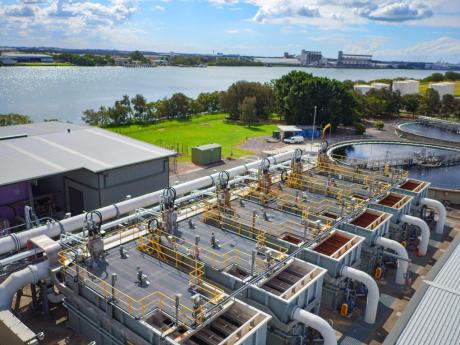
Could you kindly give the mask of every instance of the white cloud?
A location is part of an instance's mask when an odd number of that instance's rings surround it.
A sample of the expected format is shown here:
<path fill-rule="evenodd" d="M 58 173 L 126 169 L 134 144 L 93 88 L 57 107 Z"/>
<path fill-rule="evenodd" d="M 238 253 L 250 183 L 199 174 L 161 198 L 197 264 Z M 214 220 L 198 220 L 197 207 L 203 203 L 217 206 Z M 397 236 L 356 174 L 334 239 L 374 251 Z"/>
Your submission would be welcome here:
<path fill-rule="evenodd" d="M 443 14 L 455 19 L 459 24 L 458 15 L 460 8 L 460 2 L 445 0 L 207 0 L 211 3 L 220 6 L 228 5 L 229 8 L 238 3 L 250 4 L 256 7 L 255 15 L 251 19 L 258 23 L 281 24 L 310 24 L 322 27 L 342 27 L 360 24 L 366 24 L 370 22 L 420 23 L 429 25 L 432 17 Z"/>
<path fill-rule="evenodd" d="M 239 30 L 237 29 L 230 29 L 225 31 L 227 32 L 225 33 L 232 34 L 238 34 L 239 32 Z"/>
<path fill-rule="evenodd" d="M 434 40 L 421 42 L 405 48 L 399 49 L 391 49 L 375 50 L 376 58 L 395 59 L 417 61 L 447 61 L 456 63 L 460 62 L 460 40 L 445 36 Z"/>
<path fill-rule="evenodd" d="M 24 31 L 31 29 L 42 31 L 77 32 L 89 29 L 112 27 L 126 22 L 132 14 L 136 12 L 138 3 L 137 0 L 112 0 L 108 4 L 87 0 L 78 1 L 66 0 L 53 0 L 48 3 L 20 3 L 9 5 L 0 5 L 0 25 L 10 28 L 15 27 Z"/>
<path fill-rule="evenodd" d="M 163 6 L 157 5 L 153 8 L 157 11 L 163 12 L 165 11 L 165 7 Z"/>

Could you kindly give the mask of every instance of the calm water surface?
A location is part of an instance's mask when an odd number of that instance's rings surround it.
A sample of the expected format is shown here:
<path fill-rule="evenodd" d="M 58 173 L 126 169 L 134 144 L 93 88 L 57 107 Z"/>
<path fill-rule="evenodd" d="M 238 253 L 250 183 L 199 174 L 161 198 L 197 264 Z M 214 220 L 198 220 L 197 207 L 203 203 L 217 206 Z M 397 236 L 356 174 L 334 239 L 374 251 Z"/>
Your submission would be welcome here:
<path fill-rule="evenodd" d="M 446 140 L 444 141 L 460 142 L 460 134 L 455 133 L 455 132 L 419 123 L 409 123 L 401 125 L 401 129 L 414 134 L 430 138 L 439 139 Z"/>
<path fill-rule="evenodd" d="M 389 151 L 394 157 L 406 155 L 411 155 L 422 150 L 423 146 L 392 144 L 356 144 L 337 149 L 337 153 L 345 156 L 351 160 L 353 158 L 366 160 L 371 158 L 376 159 L 384 159 Z M 416 166 L 412 167 L 409 171 L 409 176 L 413 178 L 431 182 L 432 186 L 436 187 L 454 189 L 460 189 L 460 165 L 455 166 L 432 168 L 428 168 Z M 427 148 L 427 153 L 442 154 L 442 155 L 455 153 L 455 151 L 436 148 Z"/>
<path fill-rule="evenodd" d="M 108 106 L 125 94 L 132 96 L 138 93 L 143 94 L 150 101 L 171 95 L 176 92 L 182 92 L 191 97 L 195 97 L 201 92 L 207 91 L 224 90 L 235 81 L 242 80 L 265 82 L 278 78 L 294 69 L 300 69 L 318 76 L 323 76 L 340 80 L 369 80 L 383 78 L 403 77 L 420 79 L 430 75 L 434 71 L 412 70 L 394 70 L 334 69 L 307 68 L 269 67 L 218 67 L 196 68 L 165 67 L 138 69 L 114 67 L 0 67 L 0 113 L 14 112 L 29 115 L 35 122 L 51 117 L 79 123 L 83 110 L 91 108 L 98 108 L 102 105 Z"/>

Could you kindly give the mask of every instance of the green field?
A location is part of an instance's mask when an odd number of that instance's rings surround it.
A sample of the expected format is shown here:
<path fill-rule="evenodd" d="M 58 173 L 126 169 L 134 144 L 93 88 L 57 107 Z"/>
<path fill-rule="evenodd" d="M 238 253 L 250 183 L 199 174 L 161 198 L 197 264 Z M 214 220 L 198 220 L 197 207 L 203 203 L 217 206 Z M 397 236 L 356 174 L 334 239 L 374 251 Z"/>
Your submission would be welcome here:
<path fill-rule="evenodd" d="M 426 91 L 430 83 L 428 82 L 420 82 L 420 86 L 419 90 L 421 95 L 425 94 Z M 454 94 L 455 96 L 460 97 L 460 82 L 458 81 L 455 82 Z"/>
<path fill-rule="evenodd" d="M 109 130 L 146 142 L 175 150 L 180 154 L 179 160 L 183 161 L 187 161 L 191 160 L 191 148 L 198 145 L 214 143 L 222 145 L 222 153 L 223 159 L 230 156 L 236 158 L 252 154 L 252 152 L 238 148 L 246 139 L 259 136 L 270 136 L 277 127 L 273 124 L 261 124 L 248 127 L 234 122 L 226 121 L 224 113 L 209 115 L 195 116 L 188 120 L 174 120 L 164 121 L 157 124 L 147 125 L 133 125 L 109 128 Z"/>

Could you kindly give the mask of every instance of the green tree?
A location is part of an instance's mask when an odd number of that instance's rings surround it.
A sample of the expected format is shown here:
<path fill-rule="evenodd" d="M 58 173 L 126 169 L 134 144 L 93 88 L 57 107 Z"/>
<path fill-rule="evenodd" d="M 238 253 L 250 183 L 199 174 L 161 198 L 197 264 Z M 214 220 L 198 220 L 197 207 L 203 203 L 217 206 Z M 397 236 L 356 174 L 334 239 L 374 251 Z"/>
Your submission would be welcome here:
<path fill-rule="evenodd" d="M 375 122 L 375 127 L 379 130 L 383 130 L 384 126 L 384 122 L 380 120 Z"/>
<path fill-rule="evenodd" d="M 418 111 L 422 114 L 426 116 L 436 116 L 440 111 L 441 107 L 441 103 L 439 93 L 435 90 L 429 88 L 424 95 L 421 100 Z"/>
<path fill-rule="evenodd" d="M 123 94 L 121 101 L 120 99 L 120 103 L 126 110 L 126 115 L 128 120 L 130 120 L 132 115 L 132 107 L 131 102 L 129 96 L 125 94 L 124 96 Z"/>
<path fill-rule="evenodd" d="M 29 116 L 13 113 L 10 113 L 6 114 L 0 114 L 0 126 L 5 126 L 23 124 L 27 124 L 32 123 L 32 121 Z"/>
<path fill-rule="evenodd" d="M 252 96 L 247 96 L 243 101 L 241 107 L 241 111 L 240 120 L 247 125 L 249 125 L 253 123 L 257 120 L 257 102 L 256 97 Z"/>
<path fill-rule="evenodd" d="M 254 82 L 238 81 L 230 86 L 226 92 L 221 93 L 220 100 L 220 105 L 222 110 L 229 113 L 232 118 L 238 119 L 241 113 L 241 108 L 243 100 L 247 97 L 256 97 L 256 101 L 257 115 L 262 118 L 268 118 L 269 114 L 273 111 L 274 97 L 272 88 L 268 85 Z"/>
<path fill-rule="evenodd" d="M 171 112 L 171 108 L 170 104 L 169 99 L 165 98 L 162 99 L 157 101 L 153 103 L 155 110 L 155 114 L 157 119 L 171 118 L 172 117 Z"/>
<path fill-rule="evenodd" d="M 401 97 L 401 104 L 403 109 L 408 112 L 414 115 L 418 108 L 421 101 L 421 96 L 418 94 L 408 94 Z"/>
<path fill-rule="evenodd" d="M 143 63 L 148 63 L 148 59 L 146 58 L 145 57 L 140 51 L 137 50 L 132 52 L 128 55 L 132 60 L 137 61 L 139 61 Z"/>
<path fill-rule="evenodd" d="M 188 116 L 192 113 L 192 99 L 191 99 L 182 93 L 174 93 L 169 100 L 169 104 L 170 108 L 171 116 L 180 118 L 184 118 Z"/>
<path fill-rule="evenodd" d="M 353 123 L 359 116 L 359 112 L 358 104 L 352 92 L 349 90 L 339 81 L 326 78 L 315 77 L 311 74 L 300 71 L 293 71 L 279 79 L 274 81 L 274 86 L 275 100 L 278 112 L 284 115 L 288 124 L 292 124 L 309 125 L 313 123 L 314 107 L 317 107 L 316 125 L 322 125 L 332 123 L 333 128 L 342 123 L 348 125 Z"/>
<path fill-rule="evenodd" d="M 460 120 L 460 99 L 455 99 L 455 103 L 454 114 L 457 118 L 458 119 Z"/>
<path fill-rule="evenodd" d="M 399 92 L 394 92 L 388 89 L 384 88 L 379 90 L 375 89 L 370 90 L 367 94 L 363 96 L 364 105 L 365 109 L 365 114 L 372 117 L 391 117 L 399 115 L 399 110 L 401 107 L 401 98 Z"/>
<path fill-rule="evenodd" d="M 136 96 L 131 99 L 132 109 L 133 107 L 134 113 L 133 115 L 136 122 L 147 122 L 148 118 L 148 109 L 147 102 L 146 98 L 142 95 L 141 94 L 137 94 Z"/>
<path fill-rule="evenodd" d="M 216 113 L 220 111 L 220 94 L 219 90 L 214 92 L 206 92 L 200 93 L 194 102 L 194 109 L 195 109 L 194 113 Z"/>
<path fill-rule="evenodd" d="M 449 94 L 445 94 L 442 98 L 441 105 L 441 114 L 443 117 L 447 117 L 455 112 L 456 102 L 455 103 L 455 98 L 453 95 Z"/>
<path fill-rule="evenodd" d="M 460 73 L 452 71 L 447 71 L 444 76 L 444 80 L 455 81 L 460 80 Z"/>
<path fill-rule="evenodd" d="M 113 107 L 109 107 L 107 111 L 108 111 L 108 116 L 111 120 L 111 124 L 116 126 L 126 124 L 129 122 L 129 111 L 126 105 L 124 105 L 122 101 L 116 101 Z"/>
<path fill-rule="evenodd" d="M 423 80 L 423 81 L 438 82 L 443 81 L 444 79 L 444 75 L 442 73 L 436 72 L 429 76 L 424 79 Z"/>

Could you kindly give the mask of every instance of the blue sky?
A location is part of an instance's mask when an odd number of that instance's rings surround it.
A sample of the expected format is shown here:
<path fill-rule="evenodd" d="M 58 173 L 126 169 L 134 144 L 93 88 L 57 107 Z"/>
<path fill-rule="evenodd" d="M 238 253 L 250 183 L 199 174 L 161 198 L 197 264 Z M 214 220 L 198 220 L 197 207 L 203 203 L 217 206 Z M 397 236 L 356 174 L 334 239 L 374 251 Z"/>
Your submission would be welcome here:
<path fill-rule="evenodd" d="M 301 49 L 322 51 L 324 56 L 335 57 L 339 49 L 346 52 L 373 54 L 376 59 L 399 59 L 419 61 L 441 61 L 460 62 L 460 0 L 221 0 L 0 0 L 0 46 L 51 46 L 73 48 L 104 48 L 206 53 L 218 52 L 265 56 L 280 56 L 284 52 L 299 53 Z"/>

